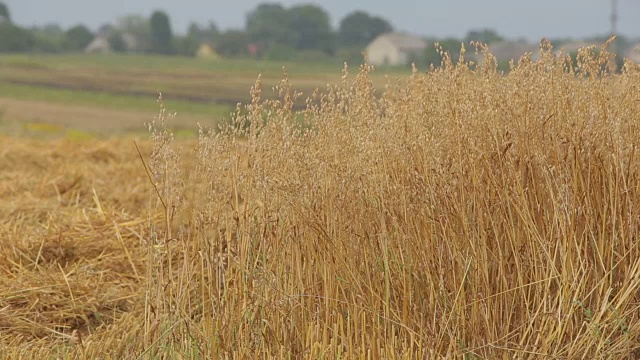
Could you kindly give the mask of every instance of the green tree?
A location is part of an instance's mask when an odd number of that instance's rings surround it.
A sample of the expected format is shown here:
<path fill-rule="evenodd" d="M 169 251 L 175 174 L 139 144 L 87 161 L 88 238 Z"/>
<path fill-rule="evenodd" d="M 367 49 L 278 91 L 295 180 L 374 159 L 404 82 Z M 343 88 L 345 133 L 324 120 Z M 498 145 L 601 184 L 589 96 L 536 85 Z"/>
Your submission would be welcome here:
<path fill-rule="evenodd" d="M 364 51 L 363 47 L 357 46 L 350 47 L 342 47 L 338 49 L 335 56 L 342 63 L 347 62 L 351 66 L 363 64 L 365 62 Z"/>
<path fill-rule="evenodd" d="M 227 56 L 239 56 L 246 55 L 247 51 L 247 47 L 249 43 L 249 39 L 247 33 L 241 30 L 228 30 L 218 35 L 215 46 L 216 53 Z"/>
<path fill-rule="evenodd" d="M 196 23 L 191 23 L 185 36 L 178 36 L 174 38 L 174 42 L 175 50 L 178 54 L 186 56 L 194 56 L 196 53 L 200 45 L 204 43 L 210 44 L 215 42 L 219 34 L 218 28 L 214 22 L 210 22 L 207 27 L 202 27 Z"/>
<path fill-rule="evenodd" d="M 144 17 L 136 15 L 128 15 L 119 19 L 115 28 L 119 32 L 121 37 L 125 34 L 128 36 L 133 38 L 135 44 L 131 44 L 133 48 L 127 48 L 128 51 L 146 52 L 150 50 L 151 46 L 151 28 L 149 20 Z"/>
<path fill-rule="evenodd" d="M 358 47 L 365 46 L 379 35 L 385 33 L 393 31 L 393 28 L 389 22 L 379 17 L 373 17 L 362 11 L 354 11 L 341 20 L 339 27 L 338 35 L 340 44 L 345 47 Z"/>
<path fill-rule="evenodd" d="M 92 32 L 84 25 L 78 25 L 69 29 L 65 34 L 65 41 L 67 49 L 74 51 L 81 51 L 93 40 L 94 36 Z"/>
<path fill-rule="evenodd" d="M 172 52 L 171 43 L 172 45 L 173 35 L 170 23 L 169 17 L 164 11 L 154 11 L 150 19 L 151 33 L 151 51 L 155 53 L 164 54 L 168 54 Z"/>
<path fill-rule="evenodd" d="M 276 44 L 280 44 L 294 46 L 295 38 L 294 34 L 290 28 L 290 17 L 288 12 L 281 4 L 268 3 L 264 3 L 259 5 L 252 11 L 247 14 L 246 21 L 246 30 L 248 34 L 249 40 L 258 44 L 267 51 Z"/>
<path fill-rule="evenodd" d="M 289 31 L 295 36 L 294 47 L 300 50 L 308 50 L 312 49 L 321 50 L 329 54 L 334 54 L 336 46 L 336 38 L 331 28 L 329 15 L 325 10 L 317 6 L 308 4 L 291 7 L 288 12 L 289 18 Z"/>
<path fill-rule="evenodd" d="M 465 43 L 469 44 L 468 43 L 472 41 L 475 41 L 487 44 L 490 44 L 496 42 L 502 41 L 505 39 L 494 30 L 490 29 L 482 29 L 480 30 L 473 30 L 469 31 L 465 38 Z"/>
<path fill-rule="evenodd" d="M 447 38 L 436 41 L 429 41 L 429 44 L 420 58 L 415 59 L 415 63 L 420 66 L 428 66 L 433 65 L 438 68 L 442 62 L 442 57 L 440 54 L 440 49 L 445 52 L 449 53 L 450 56 L 453 63 L 456 63 L 459 57 L 462 44 L 462 40 L 454 38 Z M 434 46 L 437 41 L 439 47 Z"/>
<path fill-rule="evenodd" d="M 187 56 L 194 56 L 196 53 L 201 42 L 193 35 L 188 34 L 184 36 L 176 36 L 174 39 L 175 48 L 175 52 L 180 55 Z"/>
<path fill-rule="evenodd" d="M 7 5 L 0 1 L 0 22 L 7 21 L 7 22 L 11 22 L 11 18 L 9 10 L 7 6 Z"/>
<path fill-rule="evenodd" d="M 30 31 L 14 25 L 8 22 L 2 22 L 0 25 L 0 52 L 23 52 L 32 50 L 35 43 L 34 35 Z"/>
<path fill-rule="evenodd" d="M 187 32 L 187 36 L 190 36 L 194 38 L 198 38 L 201 36 L 202 36 L 203 31 L 202 30 L 198 24 L 194 22 L 192 22 L 189 26 Z"/>
<path fill-rule="evenodd" d="M 114 30 L 112 30 L 109 34 L 107 40 L 112 51 L 120 53 L 126 52 L 128 49 L 127 45 L 120 31 Z"/>
<path fill-rule="evenodd" d="M 41 27 L 34 27 L 29 30 L 33 37 L 34 42 L 32 50 L 36 52 L 55 53 L 66 51 L 65 42 L 65 32 L 58 24 L 48 24 Z"/>
<path fill-rule="evenodd" d="M 109 23 L 107 23 L 100 26 L 97 31 L 97 34 L 104 35 L 110 34 L 112 31 L 116 31 L 117 29 L 115 26 Z"/>
<path fill-rule="evenodd" d="M 204 39 L 207 41 L 214 40 L 218 36 L 220 32 L 218 26 L 212 21 L 210 21 L 208 25 L 203 34 L 206 38 Z"/>
<path fill-rule="evenodd" d="M 208 27 L 202 27 L 196 23 L 191 23 L 189 27 L 188 26 L 187 36 L 199 42 L 209 42 L 215 40 L 215 39 L 219 33 L 218 27 L 214 22 L 210 22 Z"/>

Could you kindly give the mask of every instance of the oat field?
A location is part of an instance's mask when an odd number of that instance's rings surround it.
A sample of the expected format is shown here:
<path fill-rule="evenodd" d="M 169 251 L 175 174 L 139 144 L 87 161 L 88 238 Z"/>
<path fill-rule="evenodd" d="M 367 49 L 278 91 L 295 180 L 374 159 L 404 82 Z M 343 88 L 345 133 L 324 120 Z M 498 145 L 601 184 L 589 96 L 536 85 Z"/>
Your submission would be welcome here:
<path fill-rule="evenodd" d="M 179 140 L 167 130 L 176 119 L 169 109 L 159 111 L 147 138 L 122 137 L 104 140 L 33 140 L 4 137 L 0 154 L 0 359 L 551 359 L 634 359 L 640 357 L 640 66 L 630 63 L 614 72 L 607 51 L 582 50 L 576 64 L 556 55 L 550 44 L 542 42 L 539 60 L 521 59 L 507 75 L 496 72 L 496 62 L 488 53 L 478 65 L 445 59 L 443 68 L 419 71 L 378 91 L 371 80 L 371 66 L 344 70 L 342 81 L 311 95 L 304 110 L 293 108 L 299 94 L 292 90 L 295 75 L 276 86 L 276 101 L 260 78 L 251 91 L 251 102 L 237 108 L 237 115 L 216 130 L 202 130 L 197 140 Z"/>

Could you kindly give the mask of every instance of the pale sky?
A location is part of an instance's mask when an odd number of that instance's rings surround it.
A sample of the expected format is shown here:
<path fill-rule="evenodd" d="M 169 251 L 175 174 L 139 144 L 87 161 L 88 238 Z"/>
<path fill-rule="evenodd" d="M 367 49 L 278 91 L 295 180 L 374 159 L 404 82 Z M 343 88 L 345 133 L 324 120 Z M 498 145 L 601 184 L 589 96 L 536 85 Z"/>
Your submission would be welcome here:
<path fill-rule="evenodd" d="M 124 15 L 133 14 L 150 15 L 153 10 L 160 9 L 168 12 L 175 32 L 184 32 L 191 21 L 205 24 L 212 20 L 222 29 L 243 27 L 246 13 L 262 2 L 278 2 L 286 6 L 303 3 L 315 3 L 328 11 L 335 27 L 343 16 L 354 10 L 362 10 L 386 18 L 396 29 L 426 36 L 463 36 L 469 29 L 489 27 L 509 38 L 523 37 L 537 42 L 543 35 L 550 38 L 569 37 L 580 37 L 608 34 L 610 25 L 611 0 L 533 0 L 529 1 L 505 0 L 449 0 L 427 1 L 391 0 L 371 0 L 359 2 L 340 0 L 308 1 L 285 0 L 277 1 L 232 0 L 228 1 L 198 0 L 3 0 L 9 6 L 14 22 L 26 26 L 58 23 L 65 27 L 81 23 L 95 29 Z M 620 33 L 635 38 L 640 37 L 640 0 L 618 0 L 619 14 L 618 28 Z"/>

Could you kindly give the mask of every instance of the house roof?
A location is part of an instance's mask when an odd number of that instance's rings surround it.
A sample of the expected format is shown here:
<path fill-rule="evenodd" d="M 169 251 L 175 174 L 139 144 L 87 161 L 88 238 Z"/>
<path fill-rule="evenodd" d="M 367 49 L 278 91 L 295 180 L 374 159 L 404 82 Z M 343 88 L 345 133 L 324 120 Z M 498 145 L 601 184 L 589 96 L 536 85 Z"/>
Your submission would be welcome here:
<path fill-rule="evenodd" d="M 111 47 L 108 40 L 106 36 L 101 35 L 97 35 L 85 48 L 85 52 L 89 53 L 100 52 L 109 52 L 111 51 Z"/>
<path fill-rule="evenodd" d="M 399 49 L 403 51 L 419 51 L 424 49 L 428 46 L 427 41 L 422 38 L 418 36 L 400 32 L 391 32 L 380 35 L 375 41 L 384 40 L 388 41 L 394 45 Z"/>

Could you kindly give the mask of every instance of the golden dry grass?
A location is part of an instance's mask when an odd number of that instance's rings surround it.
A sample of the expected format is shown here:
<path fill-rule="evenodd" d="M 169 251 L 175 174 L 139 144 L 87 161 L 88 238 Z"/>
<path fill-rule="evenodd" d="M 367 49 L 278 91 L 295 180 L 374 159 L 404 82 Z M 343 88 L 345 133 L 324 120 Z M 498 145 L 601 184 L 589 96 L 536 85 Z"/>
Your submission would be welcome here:
<path fill-rule="evenodd" d="M 294 114 L 288 79 L 279 85 L 280 101 L 263 101 L 260 80 L 252 91 L 253 101 L 229 124 L 216 133 L 203 133 L 197 143 L 177 142 L 162 126 L 168 115 L 162 111 L 152 131 L 152 142 L 138 142 L 144 166 L 132 140 L 78 143 L 44 143 L 3 139 L 0 186 L 1 213 L 0 354 L 3 358 L 308 358 L 421 359 L 426 358 L 517 359 L 633 359 L 640 356 L 640 248 L 640 171 L 637 150 L 640 121 L 640 68 L 629 63 L 620 75 L 608 72 L 606 51 L 595 57 L 584 50 L 576 70 L 543 42 L 540 61 L 521 60 L 507 76 L 499 75 L 490 56 L 475 69 L 463 64 L 412 75 L 406 82 L 391 85 L 377 98 L 366 67 L 311 101 L 308 110 Z"/>

